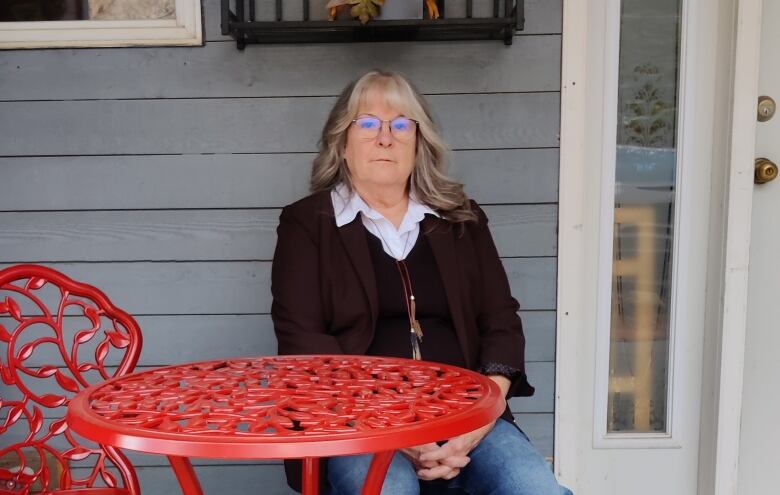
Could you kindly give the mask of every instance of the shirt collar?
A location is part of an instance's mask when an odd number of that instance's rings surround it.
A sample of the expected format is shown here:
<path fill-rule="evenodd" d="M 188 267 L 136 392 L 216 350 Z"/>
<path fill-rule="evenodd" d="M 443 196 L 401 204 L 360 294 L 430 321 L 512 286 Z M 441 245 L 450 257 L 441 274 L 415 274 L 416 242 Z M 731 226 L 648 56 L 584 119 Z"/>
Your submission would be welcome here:
<path fill-rule="evenodd" d="M 341 227 L 353 221 L 360 212 L 366 217 L 373 220 L 385 219 L 380 213 L 368 206 L 356 191 L 350 191 L 346 185 L 342 183 L 331 190 L 331 197 L 334 209 L 336 223 L 337 227 Z M 440 218 L 440 216 L 437 212 L 417 200 L 414 194 L 411 194 L 407 211 L 398 230 L 402 233 L 415 227 L 419 222 L 423 220 L 425 215 L 430 214 Z"/>

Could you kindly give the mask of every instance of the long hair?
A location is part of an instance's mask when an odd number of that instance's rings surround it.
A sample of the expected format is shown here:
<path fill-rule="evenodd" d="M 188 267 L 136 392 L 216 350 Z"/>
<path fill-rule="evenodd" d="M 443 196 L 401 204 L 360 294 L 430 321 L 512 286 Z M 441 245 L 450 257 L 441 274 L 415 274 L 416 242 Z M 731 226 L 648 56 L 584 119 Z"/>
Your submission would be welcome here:
<path fill-rule="evenodd" d="M 370 89 L 380 90 L 387 104 L 418 123 L 415 162 L 409 181 L 409 192 L 419 201 L 433 209 L 449 221 L 458 222 L 476 221 L 477 217 L 471 208 L 471 204 L 463 189 L 463 185 L 447 176 L 445 170 L 448 163 L 450 152 L 433 120 L 428 103 L 407 79 L 399 73 L 375 69 L 366 73 L 346 86 L 332 108 L 322 132 L 318 155 L 313 162 L 310 187 L 312 192 L 330 190 L 342 182 L 352 191 L 353 186 L 348 168 L 341 154 L 346 146 L 347 132 L 353 119 L 357 117 L 359 105 Z"/>

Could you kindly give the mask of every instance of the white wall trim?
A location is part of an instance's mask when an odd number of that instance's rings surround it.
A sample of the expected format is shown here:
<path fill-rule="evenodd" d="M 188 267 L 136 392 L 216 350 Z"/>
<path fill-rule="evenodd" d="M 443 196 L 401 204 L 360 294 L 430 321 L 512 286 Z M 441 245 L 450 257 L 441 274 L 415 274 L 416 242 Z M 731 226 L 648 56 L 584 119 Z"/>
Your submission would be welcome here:
<path fill-rule="evenodd" d="M 714 495 L 737 495 L 738 473 L 747 309 L 749 248 L 750 244 L 755 144 L 756 110 L 758 86 L 762 0 L 739 0 L 737 5 L 736 36 L 733 63 L 733 93 L 731 113 L 729 164 L 726 200 L 725 248 L 722 275 L 723 279 L 719 376 L 716 391 L 717 421 L 714 475 Z"/>
<path fill-rule="evenodd" d="M 0 22 L 0 49 L 74 47 L 158 46 L 163 45 L 201 45 L 203 41 L 200 0 L 176 0 L 176 19 L 162 20 L 132 20 L 116 21 L 94 20 L 65 21 L 15 22 Z"/>
<path fill-rule="evenodd" d="M 587 242 L 587 213 L 583 207 L 586 202 L 586 190 L 582 187 L 588 171 L 586 154 L 588 119 L 587 104 L 589 39 L 588 22 L 591 0 L 563 1 L 562 59 L 561 78 L 561 120 L 559 199 L 559 240 L 557 297 L 556 382 L 554 432 L 554 469 L 559 481 L 576 491 L 579 487 L 578 474 L 579 449 L 578 444 L 580 417 L 577 398 L 581 393 L 576 363 L 579 363 L 581 330 L 587 308 L 581 290 L 586 284 L 587 256 L 584 247 Z"/>

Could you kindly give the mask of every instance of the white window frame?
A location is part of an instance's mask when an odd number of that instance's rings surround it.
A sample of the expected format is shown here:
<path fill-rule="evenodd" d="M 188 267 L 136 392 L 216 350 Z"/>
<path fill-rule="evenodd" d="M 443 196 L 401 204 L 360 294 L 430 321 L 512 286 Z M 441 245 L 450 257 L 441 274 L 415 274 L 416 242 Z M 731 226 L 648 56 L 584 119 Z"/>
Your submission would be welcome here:
<path fill-rule="evenodd" d="M 669 348 L 667 396 L 667 433 L 644 433 L 634 432 L 608 433 L 607 429 L 613 261 L 616 156 L 617 152 L 617 119 L 621 0 L 608 0 L 608 27 L 605 58 L 604 115 L 604 131 L 600 219 L 597 312 L 597 327 L 593 447 L 611 449 L 680 448 L 682 444 L 680 439 L 685 395 L 685 377 L 679 376 L 678 370 L 683 370 L 684 329 L 688 318 L 685 301 L 680 300 L 687 292 L 687 274 L 680 268 L 688 266 L 691 196 L 688 192 L 692 179 L 692 167 L 683 166 L 691 163 L 692 151 L 685 146 L 690 133 L 685 116 L 692 113 L 692 99 L 685 96 L 696 87 L 691 77 L 686 76 L 692 23 L 687 19 L 691 1 L 682 0 L 681 23 L 680 65 L 678 75 L 678 120 L 676 142 L 675 210 L 673 232 Z"/>
<path fill-rule="evenodd" d="M 200 0 L 175 0 L 176 18 L 163 20 L 111 20 L 44 21 L 26 22 L 0 22 L 0 49 L 75 47 L 165 46 L 182 46 L 203 45 L 203 38 L 201 4 Z"/>

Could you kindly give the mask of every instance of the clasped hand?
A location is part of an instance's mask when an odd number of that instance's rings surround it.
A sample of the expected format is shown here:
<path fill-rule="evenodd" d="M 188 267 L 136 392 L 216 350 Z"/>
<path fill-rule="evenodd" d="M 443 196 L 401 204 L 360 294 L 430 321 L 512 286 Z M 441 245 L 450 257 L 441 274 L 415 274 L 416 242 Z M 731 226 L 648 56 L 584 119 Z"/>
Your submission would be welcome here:
<path fill-rule="evenodd" d="M 454 437 L 442 446 L 432 443 L 406 449 L 402 449 L 402 453 L 410 459 L 417 472 L 419 478 L 425 480 L 443 479 L 450 480 L 459 474 L 461 469 L 465 467 L 470 461 L 468 455 L 493 428 L 495 420 L 479 429 Z M 492 375 L 488 377 L 499 386 L 502 396 L 506 397 L 511 383 L 506 377 L 499 375 Z"/>
<path fill-rule="evenodd" d="M 450 480 L 459 474 L 461 469 L 465 467 L 470 461 L 468 455 L 490 431 L 495 423 L 495 421 L 476 430 L 454 437 L 442 446 L 431 443 L 401 450 L 403 454 L 410 459 L 417 472 L 418 477 L 423 480 L 445 479 Z"/>

